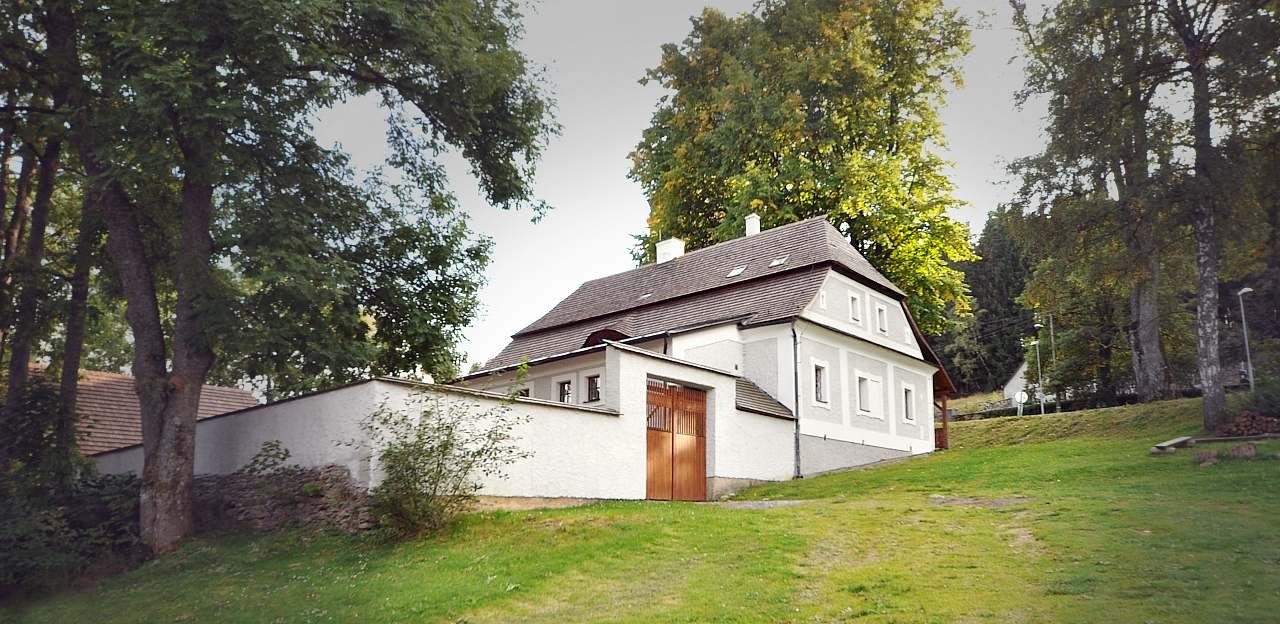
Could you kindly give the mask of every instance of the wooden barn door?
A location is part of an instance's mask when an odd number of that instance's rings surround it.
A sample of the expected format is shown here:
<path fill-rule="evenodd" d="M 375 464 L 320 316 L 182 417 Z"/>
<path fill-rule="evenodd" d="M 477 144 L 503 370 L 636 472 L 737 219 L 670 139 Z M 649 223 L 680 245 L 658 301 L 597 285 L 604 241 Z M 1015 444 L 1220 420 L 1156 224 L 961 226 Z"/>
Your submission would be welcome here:
<path fill-rule="evenodd" d="M 705 464 L 706 458 L 706 392 L 652 379 L 648 383 L 647 472 L 647 498 L 662 500 L 704 500 L 706 496 Z"/>

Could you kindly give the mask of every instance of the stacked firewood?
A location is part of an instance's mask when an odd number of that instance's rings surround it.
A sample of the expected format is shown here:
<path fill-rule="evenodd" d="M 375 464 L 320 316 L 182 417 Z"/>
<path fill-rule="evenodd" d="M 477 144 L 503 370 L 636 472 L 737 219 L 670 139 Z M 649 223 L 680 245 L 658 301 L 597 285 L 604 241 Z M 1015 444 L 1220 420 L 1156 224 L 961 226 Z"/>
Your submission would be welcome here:
<path fill-rule="evenodd" d="M 1233 421 L 1224 426 L 1220 431 L 1221 435 L 1236 436 L 1249 436 L 1273 433 L 1280 434 L 1280 418 L 1271 417 L 1252 411 L 1244 411 Z"/>

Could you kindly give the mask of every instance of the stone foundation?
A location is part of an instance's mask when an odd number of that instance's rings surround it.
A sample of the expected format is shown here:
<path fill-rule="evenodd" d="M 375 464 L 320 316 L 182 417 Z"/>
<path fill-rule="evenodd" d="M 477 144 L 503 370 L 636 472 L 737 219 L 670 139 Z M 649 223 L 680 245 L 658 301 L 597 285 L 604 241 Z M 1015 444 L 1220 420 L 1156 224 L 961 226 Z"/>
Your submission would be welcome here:
<path fill-rule="evenodd" d="M 375 522 L 369 511 L 367 492 L 352 481 L 348 470 L 342 466 L 326 466 L 317 468 L 288 468 L 262 475 L 236 473 L 221 475 L 198 475 L 194 482 L 194 521 L 197 532 L 229 530 L 273 531 L 288 528 L 334 528 L 351 533 L 374 528 Z"/>

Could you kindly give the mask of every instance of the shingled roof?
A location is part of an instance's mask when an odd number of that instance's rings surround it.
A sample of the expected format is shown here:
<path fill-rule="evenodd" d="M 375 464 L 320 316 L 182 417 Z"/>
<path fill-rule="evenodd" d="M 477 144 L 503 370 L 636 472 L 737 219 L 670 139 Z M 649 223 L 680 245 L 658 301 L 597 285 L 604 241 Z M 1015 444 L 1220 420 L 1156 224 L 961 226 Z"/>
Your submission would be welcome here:
<path fill-rule="evenodd" d="M 829 266 L 836 266 L 872 287 L 899 298 L 906 296 L 865 260 L 825 218 L 819 217 L 778 227 L 701 249 L 662 263 L 648 265 L 584 283 L 544 316 L 515 334 L 511 342 L 483 367 L 490 370 L 579 349 L 591 333 L 608 328 L 632 337 L 652 335 L 713 322 L 735 320 L 744 325 L 764 324 L 797 316 L 816 295 Z M 738 267 L 744 267 L 740 273 L 730 276 Z"/>
<path fill-rule="evenodd" d="M 694 251 L 665 262 L 645 265 L 632 270 L 586 282 L 542 317 L 514 335 L 518 336 L 632 309 L 654 305 L 668 300 L 820 264 L 832 263 L 840 265 L 871 285 L 901 298 L 906 296 L 854 249 L 843 236 L 822 216 L 766 230 Z M 739 275 L 728 277 L 730 271 L 740 266 L 745 268 Z"/>
<path fill-rule="evenodd" d="M 134 379 L 128 375 L 97 371 L 82 371 L 77 393 L 77 411 L 80 417 L 77 434 L 80 449 L 86 455 L 94 455 L 142 443 L 140 405 L 135 392 Z M 202 390 L 197 420 L 259 405 L 257 401 L 249 392 L 236 388 L 205 385 Z"/>

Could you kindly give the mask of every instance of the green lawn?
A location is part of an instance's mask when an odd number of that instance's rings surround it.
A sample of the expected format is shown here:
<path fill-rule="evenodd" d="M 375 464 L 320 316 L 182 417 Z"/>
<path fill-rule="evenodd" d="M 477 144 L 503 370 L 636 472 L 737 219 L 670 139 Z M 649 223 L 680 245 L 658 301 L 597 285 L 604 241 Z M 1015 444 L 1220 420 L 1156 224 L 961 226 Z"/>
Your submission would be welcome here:
<path fill-rule="evenodd" d="M 953 429 L 954 450 L 879 468 L 848 472 L 753 489 L 739 498 L 807 500 L 803 504 L 765 509 L 739 509 L 707 504 L 612 503 L 565 510 L 477 515 L 448 536 L 391 547 L 338 536 L 198 539 L 177 553 L 89 590 L 69 591 L 0 612 L 0 621 L 67 622 L 280 621 L 649 622 L 1275 622 L 1280 612 L 1280 460 L 1224 461 L 1201 469 L 1188 451 L 1152 458 L 1146 451 L 1154 442 L 1196 429 L 1198 402 L 1191 400 L 1064 415 L 958 423 Z M 1268 453 L 1280 452 L 1275 442 L 1260 447 Z"/>

